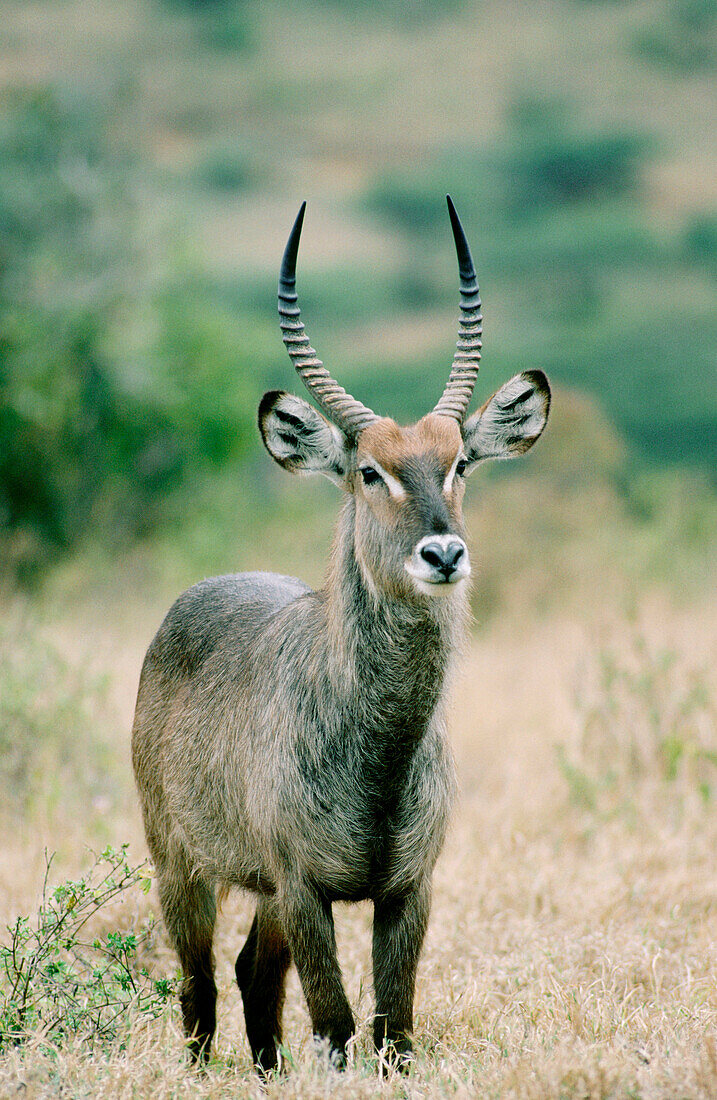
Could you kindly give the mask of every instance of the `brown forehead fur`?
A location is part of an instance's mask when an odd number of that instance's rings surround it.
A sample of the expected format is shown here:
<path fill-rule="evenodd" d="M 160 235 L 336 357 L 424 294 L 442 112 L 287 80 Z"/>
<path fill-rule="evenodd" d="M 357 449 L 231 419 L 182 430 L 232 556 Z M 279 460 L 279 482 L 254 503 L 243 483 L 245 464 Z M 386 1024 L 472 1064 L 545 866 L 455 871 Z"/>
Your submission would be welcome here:
<path fill-rule="evenodd" d="M 408 456 L 414 457 L 429 453 L 436 456 L 441 464 L 447 469 L 452 465 L 462 444 L 461 431 L 455 419 L 430 413 L 413 425 L 402 427 L 390 418 L 381 418 L 364 429 L 358 440 L 357 452 L 358 458 L 368 453 L 390 473 L 395 475 Z"/>

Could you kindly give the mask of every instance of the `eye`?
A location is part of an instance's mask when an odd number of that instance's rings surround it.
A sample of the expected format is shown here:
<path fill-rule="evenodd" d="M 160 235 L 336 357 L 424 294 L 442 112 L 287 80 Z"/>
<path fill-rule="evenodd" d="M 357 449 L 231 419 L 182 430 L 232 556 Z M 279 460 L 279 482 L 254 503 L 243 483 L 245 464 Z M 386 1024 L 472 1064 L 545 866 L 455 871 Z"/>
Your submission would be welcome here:
<path fill-rule="evenodd" d="M 462 459 L 457 463 L 455 472 L 457 476 L 461 477 L 465 476 L 466 471 L 467 467 L 467 461 L 464 459 Z"/>
<path fill-rule="evenodd" d="M 377 471 L 371 467 L 365 466 L 359 469 L 365 485 L 371 485 L 381 481 L 381 477 Z"/>

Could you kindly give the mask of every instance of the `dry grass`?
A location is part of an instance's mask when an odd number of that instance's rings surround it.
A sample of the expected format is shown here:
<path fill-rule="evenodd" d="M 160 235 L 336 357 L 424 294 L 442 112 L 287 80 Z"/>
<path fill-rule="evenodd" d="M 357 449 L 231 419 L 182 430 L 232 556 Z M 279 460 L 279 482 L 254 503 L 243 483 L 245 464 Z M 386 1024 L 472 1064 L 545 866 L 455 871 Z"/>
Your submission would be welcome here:
<path fill-rule="evenodd" d="M 655 736 L 654 705 L 685 718 L 685 744 L 696 734 L 714 748 L 717 741 L 713 697 L 717 650 L 716 603 L 676 609 L 656 597 L 629 622 L 609 605 L 576 619 L 555 614 L 537 623 L 496 621 L 473 642 L 459 680 L 453 726 L 462 795 L 454 826 L 436 874 L 433 916 L 419 977 L 416 1029 L 419 1055 L 412 1077 L 378 1083 L 370 1050 L 370 907 L 338 907 L 337 920 L 340 953 L 350 997 L 362 1024 L 351 1069 L 341 1076 L 328 1069 L 312 1049 L 306 1012 L 294 973 L 290 982 L 285 1029 L 293 1068 L 266 1093 L 281 1097 L 449 1096 L 697 1098 L 717 1095 L 717 885 L 715 804 L 700 793 L 700 781 L 713 779 L 708 762 L 697 777 L 688 751 L 668 779 Z M 0 1060 L 0 1095 L 96 1097 L 260 1096 L 251 1068 L 232 963 L 253 913 L 250 899 L 238 896 L 225 903 L 218 931 L 219 1028 L 216 1057 L 206 1074 L 196 1075 L 184 1063 L 176 1012 L 150 1024 L 137 1018 L 128 1048 L 90 1054 L 81 1041 L 49 1050 L 40 1037 Z M 122 714 L 108 705 L 97 729 L 116 754 L 116 806 L 98 822 L 67 793 L 65 836 L 36 824 L 6 831 L 0 866 L 4 921 L 33 908 L 41 883 L 44 846 L 59 847 L 62 868 L 75 874 L 98 828 L 130 843 L 136 857 L 144 851 L 127 759 L 127 721 L 144 639 L 99 629 L 96 623 L 82 641 L 78 622 L 53 632 L 73 661 L 107 667 Z M 600 779 L 599 753 L 586 749 L 585 732 L 600 706 L 631 727 L 612 746 L 621 785 L 607 783 L 596 806 L 585 803 L 560 770 L 556 744 L 573 764 Z M 600 651 L 638 675 L 634 692 L 600 683 Z M 153 895 L 128 898 L 104 916 L 119 927 L 157 905 Z M 162 941 L 145 961 L 156 975 L 173 974 L 177 963 Z M 675 656 L 657 694 L 643 684 L 668 648 Z M 627 768 L 631 742 L 641 749 L 641 768 Z M 691 711 L 683 705 L 697 683 L 700 689 Z"/>

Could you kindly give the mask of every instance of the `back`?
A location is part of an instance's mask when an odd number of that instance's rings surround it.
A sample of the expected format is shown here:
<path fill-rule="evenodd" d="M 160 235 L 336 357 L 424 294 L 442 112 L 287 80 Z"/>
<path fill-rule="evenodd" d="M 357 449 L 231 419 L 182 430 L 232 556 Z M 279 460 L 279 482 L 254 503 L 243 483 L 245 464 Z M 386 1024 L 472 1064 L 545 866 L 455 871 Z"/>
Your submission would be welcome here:
<path fill-rule="evenodd" d="M 184 592 L 173 604 L 148 649 L 142 675 L 143 680 L 150 667 L 164 679 L 192 677 L 207 659 L 223 648 L 231 654 L 248 645 L 275 612 L 311 590 L 306 584 L 296 578 L 263 572 L 252 572 L 220 576 L 201 581 Z"/>

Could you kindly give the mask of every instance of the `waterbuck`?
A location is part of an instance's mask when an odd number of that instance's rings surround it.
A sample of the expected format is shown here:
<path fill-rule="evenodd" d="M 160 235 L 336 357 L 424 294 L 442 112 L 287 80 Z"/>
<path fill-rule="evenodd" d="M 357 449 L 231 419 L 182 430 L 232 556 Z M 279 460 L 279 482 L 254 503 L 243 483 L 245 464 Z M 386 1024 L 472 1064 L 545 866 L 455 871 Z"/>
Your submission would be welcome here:
<path fill-rule="evenodd" d="M 235 966 L 253 1059 L 263 1074 L 277 1066 L 286 973 L 294 959 L 316 1035 L 326 1041 L 334 1064 L 343 1066 L 354 1025 L 337 958 L 331 903 L 370 899 L 374 904 L 373 953 L 376 1046 L 403 1069 L 410 1063 L 415 976 L 429 913 L 432 871 L 442 844 L 455 785 L 446 731 L 445 683 L 465 621 L 470 566 L 461 512 L 465 476 L 480 460 L 521 455 L 537 440 L 546 423 L 551 395 L 545 375 L 534 369 L 513 377 L 477 412 L 465 419 L 480 360 L 482 321 L 479 291 L 468 245 L 453 204 L 448 200 L 461 284 L 459 339 L 449 380 L 434 410 L 409 428 L 377 415 L 338 385 L 317 358 L 303 327 L 295 291 L 295 268 L 305 206 L 301 207 L 287 244 L 279 281 L 279 314 L 284 341 L 298 374 L 322 411 L 288 392 L 269 391 L 259 403 L 259 427 L 265 447 L 278 464 L 292 472 L 323 473 L 346 492 L 324 589 L 316 591 L 294 578 L 259 572 L 218 577 L 198 583 L 177 599 L 148 649 L 141 676 L 133 732 L 133 762 L 166 925 L 184 969 L 181 1003 L 191 1053 L 206 1059 L 215 1028 L 214 933 L 217 892 L 237 885 L 257 895 L 256 914 Z"/>

